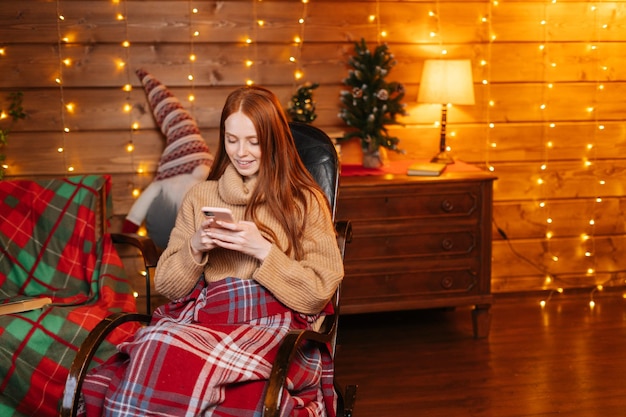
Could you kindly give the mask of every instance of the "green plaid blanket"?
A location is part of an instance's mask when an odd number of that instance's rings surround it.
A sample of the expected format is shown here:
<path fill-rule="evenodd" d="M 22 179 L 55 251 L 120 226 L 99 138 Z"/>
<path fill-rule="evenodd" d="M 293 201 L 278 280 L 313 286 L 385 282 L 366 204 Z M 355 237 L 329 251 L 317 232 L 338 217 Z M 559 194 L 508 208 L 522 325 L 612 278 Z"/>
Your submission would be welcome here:
<path fill-rule="evenodd" d="M 8 301 L 25 296 L 49 296 L 54 303 L 47 307 L 18 314 L 0 315 L 0 416 L 56 416 L 68 369 L 80 345 L 90 331 L 101 319 L 116 311 L 136 311 L 136 305 L 121 262 L 108 234 L 97 239 L 96 225 L 99 190 L 103 188 L 108 191 L 111 185 L 109 176 L 88 175 L 59 179 L 35 181 L 22 180 L 0 181 L 0 300 Z M 102 346 L 93 363 L 101 363 L 114 353 L 117 343 L 127 338 L 135 329 L 126 327 L 116 331 Z M 106 201 L 110 208 L 111 200 L 110 195 Z"/>

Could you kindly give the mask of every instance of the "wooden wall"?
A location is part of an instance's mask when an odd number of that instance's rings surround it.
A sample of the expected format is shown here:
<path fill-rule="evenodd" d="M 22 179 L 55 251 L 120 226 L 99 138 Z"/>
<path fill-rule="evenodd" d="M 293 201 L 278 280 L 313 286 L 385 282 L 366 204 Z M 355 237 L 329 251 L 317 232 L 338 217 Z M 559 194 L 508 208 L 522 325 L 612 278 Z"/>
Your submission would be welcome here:
<path fill-rule="evenodd" d="M 440 56 L 445 48 L 448 58 L 472 59 L 477 104 L 448 110 L 449 143 L 456 158 L 493 170 L 498 177 L 495 187 L 493 263 L 493 291 L 498 292 L 535 291 L 550 288 L 591 287 L 597 284 L 622 285 L 626 266 L 624 212 L 626 76 L 626 1 L 420 0 L 341 1 L 331 0 L 196 1 L 92 0 L 25 0 L 3 3 L 0 12 L 0 105 L 6 109 L 10 91 L 23 91 L 27 120 L 16 124 L 6 147 L 8 177 L 63 176 L 71 166 L 75 173 L 105 173 L 113 175 L 116 226 L 133 203 L 131 191 L 150 182 L 164 144 L 133 70 L 142 66 L 171 89 L 194 114 L 211 149 L 215 147 L 219 113 L 227 92 L 251 79 L 276 91 L 285 104 L 303 81 L 321 83 L 315 94 L 318 118 L 314 124 L 335 136 L 345 128 L 338 116 L 339 95 L 354 42 L 364 37 L 372 47 L 379 41 L 387 42 L 398 63 L 387 78 L 405 84 L 408 116 L 402 119 L 404 126 L 393 128 L 407 154 L 390 154 L 390 158 L 427 159 L 437 151 L 440 107 L 416 103 L 423 60 Z M 343 145 L 342 159 L 347 162 L 359 162 L 358 144 Z M 136 150 L 129 154 L 124 148 L 132 140 Z M 296 69 L 304 72 L 301 81 L 294 78 Z M 193 103 L 185 101 L 190 92 L 197 98 Z M 134 87 L 129 93 L 121 89 L 126 83 Z M 191 64 L 188 58 L 192 51 L 198 58 Z M 133 107 L 129 113 L 122 110 L 127 102 Z M 63 106 L 73 102 L 73 113 Z M 60 73 L 62 84 L 54 82 Z M 294 44 L 297 35 L 304 41 Z"/>

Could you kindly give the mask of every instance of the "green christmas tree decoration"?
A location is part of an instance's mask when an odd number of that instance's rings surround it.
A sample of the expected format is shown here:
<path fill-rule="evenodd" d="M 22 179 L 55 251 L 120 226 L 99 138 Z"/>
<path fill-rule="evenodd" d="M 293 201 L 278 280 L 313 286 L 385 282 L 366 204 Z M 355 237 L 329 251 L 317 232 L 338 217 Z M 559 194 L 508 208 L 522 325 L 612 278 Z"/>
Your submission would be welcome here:
<path fill-rule="evenodd" d="M 364 39 L 355 43 L 355 55 L 350 58 L 348 63 L 351 68 L 343 83 L 350 89 L 341 91 L 340 100 L 343 106 L 338 116 L 352 129 L 343 135 L 340 141 L 358 137 L 364 152 L 376 152 L 382 147 L 402 153 L 398 147 L 399 139 L 389 135 L 386 125 L 401 125 L 395 118 L 399 115 L 406 115 L 405 105 L 401 103 L 405 93 L 404 86 L 397 82 L 387 82 L 386 78 L 396 62 L 393 55 L 389 52 L 386 44 L 378 45 L 372 53 L 368 48 Z"/>
<path fill-rule="evenodd" d="M 315 112 L 316 104 L 313 98 L 313 90 L 317 88 L 320 85 L 317 83 L 307 83 L 307 84 L 300 86 L 292 97 L 288 109 L 288 113 L 292 121 L 307 123 L 312 123 L 317 117 Z"/>

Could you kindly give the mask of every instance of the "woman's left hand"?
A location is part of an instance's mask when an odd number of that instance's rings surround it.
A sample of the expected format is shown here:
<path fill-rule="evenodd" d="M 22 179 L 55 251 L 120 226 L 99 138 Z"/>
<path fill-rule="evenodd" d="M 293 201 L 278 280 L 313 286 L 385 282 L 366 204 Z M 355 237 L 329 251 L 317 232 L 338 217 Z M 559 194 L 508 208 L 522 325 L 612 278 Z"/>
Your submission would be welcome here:
<path fill-rule="evenodd" d="M 244 253 L 262 261 L 268 256 L 271 248 L 271 243 L 263 237 L 254 222 L 246 221 L 241 221 L 237 223 L 229 223 L 218 221 L 215 227 L 210 227 L 208 231 L 208 235 L 213 241 L 216 246 Z"/>

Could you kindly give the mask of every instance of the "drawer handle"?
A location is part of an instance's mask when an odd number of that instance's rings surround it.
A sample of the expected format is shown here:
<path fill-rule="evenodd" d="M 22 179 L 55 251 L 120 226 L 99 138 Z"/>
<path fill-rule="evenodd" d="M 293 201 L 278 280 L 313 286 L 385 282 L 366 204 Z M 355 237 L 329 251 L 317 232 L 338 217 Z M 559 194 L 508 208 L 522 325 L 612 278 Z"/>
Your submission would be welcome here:
<path fill-rule="evenodd" d="M 447 290 L 452 288 L 453 284 L 453 280 L 452 278 L 448 276 L 441 279 L 441 287 Z"/>
<path fill-rule="evenodd" d="M 454 245 L 452 240 L 450 239 L 443 239 L 441 243 L 441 246 L 443 249 L 448 251 L 452 249 Z"/>
<path fill-rule="evenodd" d="M 441 205 L 441 209 L 446 212 L 450 212 L 454 209 L 454 205 L 453 202 L 447 199 L 446 199 L 442 201 Z"/>

